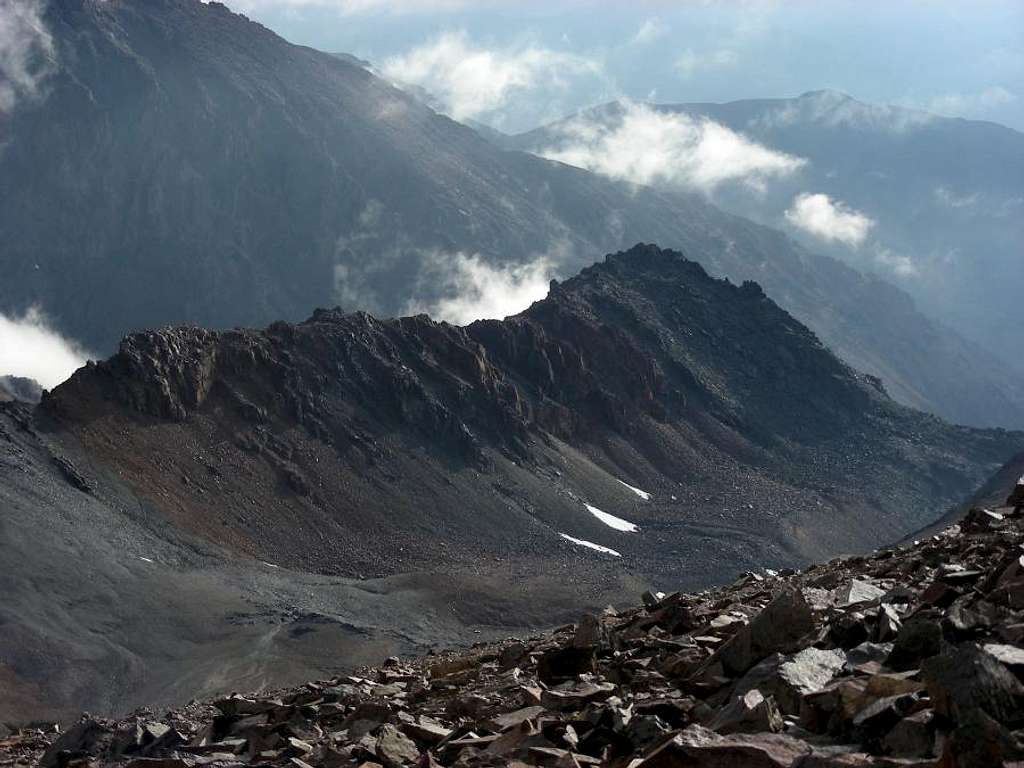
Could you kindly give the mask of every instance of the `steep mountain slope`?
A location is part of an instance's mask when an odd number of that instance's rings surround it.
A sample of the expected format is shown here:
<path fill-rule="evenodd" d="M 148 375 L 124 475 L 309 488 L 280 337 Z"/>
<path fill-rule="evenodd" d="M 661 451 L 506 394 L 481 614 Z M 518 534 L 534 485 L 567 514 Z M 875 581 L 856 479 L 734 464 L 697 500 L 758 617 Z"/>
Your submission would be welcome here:
<path fill-rule="evenodd" d="M 259 681 L 276 682 L 352 663 L 374 653 L 562 620 L 571 606 L 619 600 L 642 585 L 699 587 L 761 565 L 780 567 L 898 539 L 964 496 L 1024 442 L 1024 433 L 954 427 L 891 402 L 872 379 L 853 372 L 752 283 L 739 287 L 713 278 L 677 253 L 639 245 L 553 287 L 550 296 L 519 316 L 457 328 L 422 316 L 393 320 L 322 310 L 302 324 L 277 323 L 264 330 L 168 329 L 131 335 L 112 359 L 84 368 L 29 413 L 24 406 L 4 406 L 0 498 L 8 509 L 2 538 L 0 670 L 9 682 L 0 711 L 111 710 Z"/>
<path fill-rule="evenodd" d="M 1024 283 L 1024 195 L 1024 133 L 993 123 L 945 118 L 912 109 L 863 103 L 836 91 L 815 91 L 791 99 L 756 99 L 717 104 L 657 104 L 650 107 L 661 114 L 682 114 L 722 124 L 770 148 L 807 160 L 797 173 L 775 180 L 755 196 L 742 188 L 716 190 L 716 202 L 734 212 L 791 232 L 806 244 L 863 270 L 877 272 L 911 294 L 924 314 L 1000 357 L 1020 378 L 1020 341 L 1015 329 L 1003 319 L 1019 304 L 1018 287 Z M 868 216 L 874 223 L 866 243 L 854 248 L 840 242 L 829 244 L 789 225 L 784 214 L 799 193 L 823 193 Z M 571 140 L 565 131 L 580 120 L 597 125 L 617 125 L 626 108 L 615 102 L 501 142 L 505 146 L 531 150 L 558 147 Z M 945 352 L 931 352 L 933 358 L 953 360 L 965 354 L 948 340 Z M 894 274 L 893 263 L 910 264 Z"/>
<path fill-rule="evenodd" d="M 714 271 L 737 280 L 756 279 L 850 363 L 882 377 L 896 398 L 962 422 L 1024 424 L 1024 397 L 983 357 L 922 317 L 902 293 L 798 247 L 779 233 L 723 213 L 695 196 L 624 185 L 523 153 L 502 151 L 473 131 L 437 114 L 350 61 L 295 46 L 218 4 L 190 0 L 49 0 L 44 20 L 53 40 L 54 69 L 37 100 L 25 99 L 0 119 L 0 271 L 0 312 L 17 312 L 38 304 L 62 331 L 98 350 L 110 350 L 129 331 L 171 323 L 224 327 L 306 318 L 314 306 L 342 305 L 387 315 L 403 313 L 412 298 L 425 302 L 458 290 L 449 273 L 452 252 L 478 253 L 492 263 L 522 263 L 544 255 L 566 276 L 609 250 L 647 239 L 682 249 Z"/>

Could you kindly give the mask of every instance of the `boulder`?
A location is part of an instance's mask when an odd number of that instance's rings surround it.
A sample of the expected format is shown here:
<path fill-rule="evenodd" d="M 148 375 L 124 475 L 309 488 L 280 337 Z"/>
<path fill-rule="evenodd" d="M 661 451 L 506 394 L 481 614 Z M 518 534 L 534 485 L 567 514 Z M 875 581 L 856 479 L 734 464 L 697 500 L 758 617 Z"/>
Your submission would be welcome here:
<path fill-rule="evenodd" d="M 499 668 L 503 670 L 509 669 L 518 665 L 525 661 L 528 657 L 526 646 L 521 642 L 516 641 L 510 644 L 501 649 L 498 656 L 498 660 Z"/>
<path fill-rule="evenodd" d="M 78 722 L 58 737 L 45 751 L 40 761 L 41 768 L 56 768 L 64 765 L 71 759 L 95 754 L 100 744 L 112 735 L 108 729 L 95 720 L 86 718 Z"/>
<path fill-rule="evenodd" d="M 744 732 L 781 732 L 785 726 L 781 712 L 772 697 L 765 697 L 758 689 L 753 689 L 738 697 L 721 709 L 707 725 L 712 730 L 721 734 Z"/>
<path fill-rule="evenodd" d="M 949 648 L 942 654 L 926 661 L 922 668 L 922 675 L 936 714 L 951 723 L 960 723 L 969 712 L 979 709 L 998 722 L 1021 722 L 1024 718 L 1024 685 L 997 659 L 973 643 L 965 643 Z"/>
<path fill-rule="evenodd" d="M 814 631 L 815 626 L 812 611 L 799 591 L 786 586 L 749 624 L 743 626 L 714 654 L 713 659 L 721 664 L 726 674 L 741 675 L 758 661 L 771 653 L 778 652 L 786 653 L 797 649 L 800 641 L 804 636 Z"/>
<path fill-rule="evenodd" d="M 919 667 L 922 661 L 940 653 L 942 649 L 942 631 L 938 621 L 925 617 L 918 617 L 905 623 L 896 638 L 893 649 L 886 661 L 886 665 L 895 670 L 901 671 Z"/>
<path fill-rule="evenodd" d="M 544 652 L 538 660 L 537 667 L 537 674 L 539 679 L 546 684 L 551 685 L 578 678 L 579 675 L 596 671 L 596 659 L 595 650 L 592 646 L 581 648 L 573 646 L 553 649 Z"/>
<path fill-rule="evenodd" d="M 803 698 L 822 689 L 846 664 L 846 655 L 840 650 L 823 650 L 815 648 L 807 648 L 791 656 L 772 654 L 751 668 L 736 685 L 734 694 L 738 696 L 752 689 L 758 689 L 766 695 L 773 696 L 781 711 L 786 714 L 795 715 L 800 713 Z"/>
<path fill-rule="evenodd" d="M 963 720 L 949 735 L 944 744 L 941 764 L 941 768 L 994 768 L 998 766 L 1009 766 L 1011 761 L 1020 761 L 1022 754 L 1019 743 L 1006 728 L 983 711 L 976 709 L 965 713 Z M 1016 768 L 1021 763 L 1015 762 L 1011 764 Z"/>
<path fill-rule="evenodd" d="M 932 755 L 934 744 L 933 714 L 928 711 L 920 711 L 903 718 L 886 734 L 882 741 L 882 747 L 886 753 L 901 757 L 924 757 Z"/>
<path fill-rule="evenodd" d="M 599 649 L 605 647 L 608 643 L 607 632 L 602 621 L 592 614 L 585 614 L 578 622 L 572 645 L 578 648 L 594 647 Z"/>
<path fill-rule="evenodd" d="M 418 763 L 420 756 L 419 750 L 414 742 L 394 725 L 386 724 L 380 728 L 375 745 L 375 752 L 385 768 L 400 768 Z"/>
<path fill-rule="evenodd" d="M 853 579 L 832 592 L 832 603 L 838 607 L 847 607 L 871 602 L 880 599 L 886 592 L 867 581 L 859 579 Z"/>
<path fill-rule="evenodd" d="M 811 749 L 805 742 L 780 734 L 735 734 L 723 736 L 698 725 L 691 725 L 657 748 L 634 768 L 795 768 L 811 753 Z"/>

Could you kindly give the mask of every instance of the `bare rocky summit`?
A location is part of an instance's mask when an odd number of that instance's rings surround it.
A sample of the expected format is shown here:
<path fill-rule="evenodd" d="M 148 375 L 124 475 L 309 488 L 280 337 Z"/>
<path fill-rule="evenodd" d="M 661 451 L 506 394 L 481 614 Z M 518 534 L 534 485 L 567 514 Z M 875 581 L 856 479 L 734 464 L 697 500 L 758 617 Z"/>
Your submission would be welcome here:
<path fill-rule="evenodd" d="M 747 572 L 727 587 L 697 593 L 645 594 L 643 607 L 585 615 L 577 622 L 544 635 L 478 644 L 469 649 L 405 660 L 390 658 L 380 666 L 286 690 L 225 697 L 167 712 L 139 711 L 118 722 L 84 717 L 66 731 L 23 730 L 0 741 L 0 764 L 61 768 L 115 765 L 127 768 L 192 768 L 196 766 L 236 766 L 405 768 L 499 766 L 675 768 L 711 766 L 738 768 L 1010 768 L 1024 756 L 1024 478 L 1002 508 L 972 510 L 962 522 L 923 542 L 830 561 L 801 570 Z"/>

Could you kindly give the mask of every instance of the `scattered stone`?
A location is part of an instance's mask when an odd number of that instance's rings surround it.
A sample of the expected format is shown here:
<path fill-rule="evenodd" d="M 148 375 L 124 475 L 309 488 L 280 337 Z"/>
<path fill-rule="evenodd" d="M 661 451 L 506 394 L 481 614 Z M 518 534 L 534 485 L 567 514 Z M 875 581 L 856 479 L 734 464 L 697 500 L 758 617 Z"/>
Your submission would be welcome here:
<path fill-rule="evenodd" d="M 500 650 L 498 661 L 500 669 L 505 670 L 517 666 L 526 660 L 528 656 L 526 646 L 520 642 L 514 642 Z"/>
<path fill-rule="evenodd" d="M 759 690 L 754 689 L 735 699 L 721 710 L 708 724 L 709 729 L 721 734 L 740 732 L 781 732 L 784 727 L 784 720 L 773 698 L 765 698 Z"/>
<path fill-rule="evenodd" d="M 885 591 L 866 581 L 858 579 L 853 579 L 843 586 L 834 591 L 832 595 L 834 605 L 843 608 L 864 603 L 869 603 L 883 597 Z"/>
<path fill-rule="evenodd" d="M 943 654 L 927 660 L 922 668 L 922 674 L 936 714 L 949 722 L 957 722 L 969 711 L 977 709 L 983 711 L 998 722 L 1021 722 L 1024 718 L 1024 685 L 1001 663 L 972 642 L 948 649 Z"/>
<path fill-rule="evenodd" d="M 580 675 L 596 671 L 596 658 L 594 648 L 590 647 L 581 648 L 573 646 L 562 648 L 557 648 L 544 652 L 537 663 L 537 675 L 540 680 L 549 685 L 575 679 Z"/>
<path fill-rule="evenodd" d="M 863 557 L 840 558 L 802 572 L 747 573 L 730 586 L 697 594 L 649 595 L 646 607 L 584 615 L 577 624 L 528 640 L 511 640 L 413 660 L 389 658 L 377 668 L 268 695 L 233 695 L 158 716 L 143 710 L 116 722 L 85 718 L 62 733 L 29 729 L 0 733 L 0 767 L 38 764 L 47 768 L 193 768 L 248 765 L 279 768 L 691 768 L 1024 768 L 1024 516 L 1006 514 L 1001 521 L 987 514 L 965 531 L 955 527 L 912 547 L 894 547 Z"/>
<path fill-rule="evenodd" d="M 920 711 L 904 718 L 895 725 L 883 739 L 882 744 L 885 751 L 890 754 L 901 757 L 926 757 L 932 755 L 934 740 L 934 733 L 932 725 L 933 714 L 929 711 Z"/>
<path fill-rule="evenodd" d="M 922 661 L 941 653 L 942 635 L 941 626 L 937 621 L 923 617 L 913 619 L 904 624 L 895 641 L 893 649 L 885 663 L 891 668 L 900 671 L 919 667 Z"/>
<path fill-rule="evenodd" d="M 414 742 L 393 725 L 383 725 L 380 730 L 375 747 L 375 753 L 386 768 L 399 768 L 417 763 L 420 757 L 420 753 Z"/>

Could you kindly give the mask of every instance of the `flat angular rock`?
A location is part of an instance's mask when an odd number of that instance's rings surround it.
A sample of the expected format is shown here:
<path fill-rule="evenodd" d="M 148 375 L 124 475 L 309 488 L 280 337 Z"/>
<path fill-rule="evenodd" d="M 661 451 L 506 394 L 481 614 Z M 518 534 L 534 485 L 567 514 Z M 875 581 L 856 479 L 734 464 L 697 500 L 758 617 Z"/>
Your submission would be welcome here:
<path fill-rule="evenodd" d="M 541 706 L 530 706 L 492 717 L 489 721 L 490 726 L 499 731 L 504 731 L 517 726 L 528 720 L 535 719 L 545 711 L 545 707 Z"/>
<path fill-rule="evenodd" d="M 886 592 L 867 581 L 857 579 L 853 579 L 832 592 L 832 603 L 838 607 L 847 607 L 880 599 Z"/>
<path fill-rule="evenodd" d="M 799 714 L 803 697 L 821 690 L 846 664 L 846 655 L 840 650 L 823 650 L 815 648 L 807 648 L 782 662 L 778 670 L 779 684 L 773 691 L 782 711 L 788 714 Z"/>
<path fill-rule="evenodd" d="M 737 734 L 723 736 L 693 724 L 656 749 L 635 768 L 796 768 L 812 751 L 805 742 L 779 734 Z"/>
<path fill-rule="evenodd" d="M 537 674 L 539 679 L 548 685 L 557 684 L 564 681 L 576 679 L 581 674 L 594 672 L 596 668 L 596 655 L 593 647 L 581 648 L 571 646 L 564 648 L 551 649 L 542 654 L 537 663 Z"/>
<path fill-rule="evenodd" d="M 395 726 L 391 725 L 383 725 L 378 735 L 375 750 L 376 754 L 386 768 L 401 768 L 405 766 L 416 764 L 420 758 L 420 753 L 415 743 Z"/>
<path fill-rule="evenodd" d="M 421 717 L 418 721 L 402 723 L 400 727 L 404 733 L 419 743 L 430 745 L 436 745 L 443 741 L 451 735 L 453 731 L 434 720 Z"/>
<path fill-rule="evenodd" d="M 882 740 L 883 749 L 889 754 L 902 757 L 925 757 L 932 755 L 934 743 L 934 729 L 932 724 L 933 714 L 928 711 L 922 711 L 910 715 L 899 721 Z"/>
<path fill-rule="evenodd" d="M 498 657 L 499 668 L 503 670 L 512 668 L 525 661 L 528 657 L 526 646 L 520 642 L 514 642 L 502 649 Z"/>
<path fill-rule="evenodd" d="M 105 737 L 109 736 L 109 730 L 95 720 L 85 719 L 72 726 L 53 742 L 42 756 L 40 763 L 41 768 L 54 768 L 65 763 L 69 759 L 94 753 L 97 747 Z"/>
<path fill-rule="evenodd" d="M 942 649 L 942 633 L 940 624 L 936 620 L 922 617 L 912 619 L 904 624 L 894 643 L 893 649 L 886 661 L 887 666 L 900 671 L 919 667 L 923 661 L 940 653 Z"/>
<path fill-rule="evenodd" d="M 614 694 L 615 686 L 609 682 L 599 684 L 583 684 L 568 690 L 546 690 L 541 695 L 541 705 L 553 710 L 580 710 L 589 703 L 607 699 Z"/>
<path fill-rule="evenodd" d="M 812 611 L 798 590 L 786 587 L 759 613 L 746 625 L 740 628 L 716 653 L 714 658 L 721 663 L 727 674 L 741 675 L 762 658 L 774 652 L 789 652 L 796 649 L 797 643 L 815 628 Z"/>
<path fill-rule="evenodd" d="M 783 717 L 772 697 L 767 698 L 756 688 L 736 698 L 722 709 L 707 725 L 711 730 L 721 734 L 744 732 L 748 733 L 759 732 L 781 732 L 784 727 Z"/>
<path fill-rule="evenodd" d="M 941 767 L 950 766 L 954 768 L 990 768 L 1008 766 L 1020 766 L 1019 762 L 1024 756 L 1019 743 L 1005 727 L 983 711 L 976 709 L 966 713 L 962 721 L 949 735 L 944 744 Z"/>
<path fill-rule="evenodd" d="M 960 722 L 969 711 L 980 710 L 998 722 L 1019 722 L 1024 719 L 1024 686 L 1008 669 L 993 656 L 972 643 L 964 643 L 926 661 L 922 669 L 922 675 L 936 714 L 950 722 Z"/>
<path fill-rule="evenodd" d="M 602 622 L 597 617 L 590 614 L 585 614 L 578 623 L 573 640 L 573 645 L 578 648 L 596 647 L 600 648 L 607 645 L 608 640 L 606 631 Z"/>

